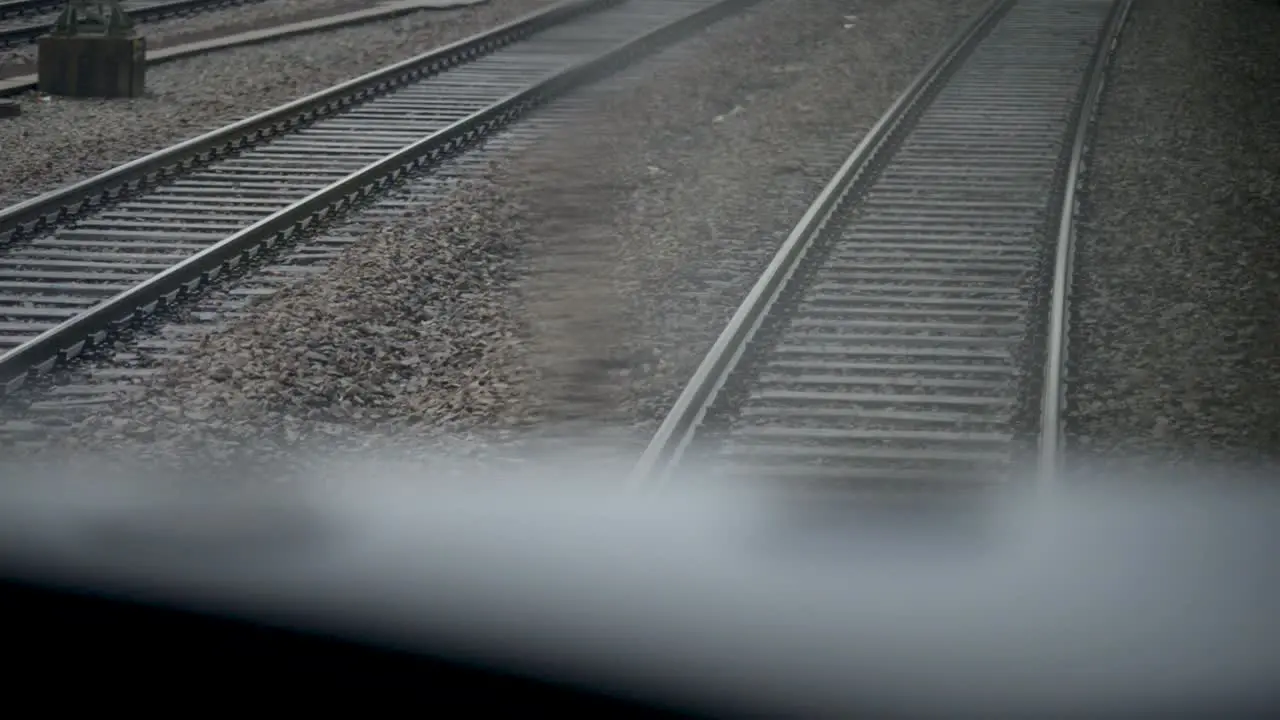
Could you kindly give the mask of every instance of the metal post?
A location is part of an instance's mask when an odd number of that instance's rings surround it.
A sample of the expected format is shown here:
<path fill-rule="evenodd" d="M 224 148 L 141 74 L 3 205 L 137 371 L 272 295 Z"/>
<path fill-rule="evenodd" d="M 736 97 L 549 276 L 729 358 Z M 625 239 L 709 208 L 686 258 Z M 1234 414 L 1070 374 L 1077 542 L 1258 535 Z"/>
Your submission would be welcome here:
<path fill-rule="evenodd" d="M 69 0 L 47 34 L 39 39 L 38 60 L 38 83 L 41 92 L 56 96 L 113 98 L 122 97 L 138 97 L 144 94 L 146 61 L 146 39 L 138 35 L 132 20 L 116 0 Z"/>
<path fill-rule="evenodd" d="M 118 0 L 68 0 L 65 8 L 54 22 L 51 34 L 62 36 L 97 35 L 109 37 L 127 37 L 133 34 L 134 26 L 132 20 L 119 4 Z"/>

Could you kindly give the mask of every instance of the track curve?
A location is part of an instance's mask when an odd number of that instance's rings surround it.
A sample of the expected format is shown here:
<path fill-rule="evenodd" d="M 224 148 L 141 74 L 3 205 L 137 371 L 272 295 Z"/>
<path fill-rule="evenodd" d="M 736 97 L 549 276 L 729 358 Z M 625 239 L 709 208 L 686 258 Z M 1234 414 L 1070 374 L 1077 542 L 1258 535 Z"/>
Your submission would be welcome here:
<path fill-rule="evenodd" d="M 1128 9 L 1127 0 L 1000 0 L 938 56 L 859 146 L 800 222 L 713 348 L 644 453 L 630 480 L 639 487 L 662 482 L 684 465 L 765 479 L 874 490 L 987 486 L 1024 470 L 1038 440 L 1043 397 L 1058 397 L 1060 346 L 1070 254 L 1070 222 L 1085 130 L 1110 48 Z"/>

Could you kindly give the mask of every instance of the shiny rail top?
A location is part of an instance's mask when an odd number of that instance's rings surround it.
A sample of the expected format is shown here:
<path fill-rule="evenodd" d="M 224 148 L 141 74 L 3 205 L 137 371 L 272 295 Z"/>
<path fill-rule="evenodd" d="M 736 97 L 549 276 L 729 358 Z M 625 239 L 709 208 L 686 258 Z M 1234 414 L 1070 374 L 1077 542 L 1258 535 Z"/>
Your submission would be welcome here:
<path fill-rule="evenodd" d="M 832 218 L 791 263 L 774 262 L 771 272 L 793 273 L 773 300 L 762 295 L 747 301 L 774 303 L 733 361 L 722 388 L 712 394 L 693 447 L 733 474 L 804 480 L 858 481 L 903 488 L 914 483 L 957 485 L 998 479 L 1009 472 L 1038 401 L 1044 306 L 1055 258 L 1054 221 L 1062 211 L 1062 181 L 1085 90 L 1118 5 L 1110 0 L 1022 0 L 1013 4 L 949 67 L 940 67 L 934 78 L 947 75 L 936 94 L 867 158 L 874 168 L 845 166 L 844 173 L 863 173 Z"/>

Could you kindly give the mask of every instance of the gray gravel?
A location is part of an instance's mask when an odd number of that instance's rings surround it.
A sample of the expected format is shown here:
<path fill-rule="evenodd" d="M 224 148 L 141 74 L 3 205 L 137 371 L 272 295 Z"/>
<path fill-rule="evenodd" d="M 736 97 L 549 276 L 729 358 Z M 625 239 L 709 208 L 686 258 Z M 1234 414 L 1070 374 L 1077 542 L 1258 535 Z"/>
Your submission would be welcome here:
<path fill-rule="evenodd" d="M 1077 261 L 1067 425 L 1078 461 L 1104 465 L 1137 463 L 1149 470 L 1193 466 L 1199 462 L 1248 464 L 1280 457 L 1280 253 L 1280 75 L 1280 6 L 1263 1 L 1137 0 L 1121 43 L 1100 113 Z"/>
<path fill-rule="evenodd" d="M 661 420 L 734 310 L 792 226 L 859 139 L 930 56 L 983 2 L 916 2 L 809 2 L 765 7 L 754 20 L 762 30 L 709 46 L 703 71 L 719 78 L 690 93 L 687 80 L 649 88 L 604 110 L 595 135 L 578 134 L 572 146 L 547 148 L 547 166 L 522 175 L 527 183 L 543 189 L 526 191 L 529 238 L 541 250 L 524 307 L 541 332 L 534 334 L 533 355 L 542 374 L 561 381 L 544 388 L 561 417 L 634 426 L 636 440 L 643 443 Z"/>
<path fill-rule="evenodd" d="M 628 92 L 610 95 L 536 150 L 518 157 L 443 206 L 368 237 L 315 281 L 277 296 L 158 380 L 144 399 L 84 425 L 78 439 L 94 448 L 141 440 L 161 454 L 232 457 L 247 447 L 277 449 L 352 436 L 450 437 L 518 430 L 533 424 L 565 430 L 564 421 L 619 428 L 640 443 L 666 409 L 776 246 L 854 144 L 929 57 L 984 0 L 862 0 L 771 0 L 701 36 L 686 62 L 654 71 Z"/>
<path fill-rule="evenodd" d="M 371 71 L 465 37 L 549 4 L 550 0 L 492 0 L 484 5 L 453 11 L 428 11 L 392 20 L 211 53 L 163 64 L 148 70 L 148 96 L 140 99 L 110 100 L 40 99 L 31 92 L 21 98 L 23 116 L 0 123 L 0 205 L 7 205 L 93 175 L 134 158 Z"/>
<path fill-rule="evenodd" d="M 501 292 L 513 282 L 513 246 L 508 242 L 509 212 L 474 212 L 472 206 L 486 206 L 488 199 L 472 187 L 463 187 L 441 206 L 372 232 L 340 265 L 318 282 L 298 284 L 273 296 L 249 321 L 207 338 L 205 346 L 175 368 L 137 404 L 88 421 L 78 439 L 93 447 L 103 442 L 141 441 L 152 446 L 147 454 L 223 461 L 242 457 L 242 449 L 262 458 L 299 442 L 352 442 L 353 429 L 384 437 L 405 426 L 429 420 L 432 427 L 458 426 L 460 420 L 510 426 L 525 405 L 517 400 L 530 381 L 521 375 L 519 329 Z M 355 447 L 363 447 L 369 439 L 356 438 Z"/>

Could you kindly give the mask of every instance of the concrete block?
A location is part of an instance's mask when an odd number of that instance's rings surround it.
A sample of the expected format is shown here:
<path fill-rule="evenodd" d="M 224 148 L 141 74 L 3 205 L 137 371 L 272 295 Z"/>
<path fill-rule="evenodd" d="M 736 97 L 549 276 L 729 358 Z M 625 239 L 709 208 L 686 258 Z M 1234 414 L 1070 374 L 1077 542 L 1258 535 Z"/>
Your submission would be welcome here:
<path fill-rule="evenodd" d="M 140 97 L 145 90 L 146 46 L 145 37 L 114 37 L 98 35 L 50 36 L 40 37 L 38 45 L 37 74 L 39 91 L 47 94 L 70 97 L 103 98 Z"/>

